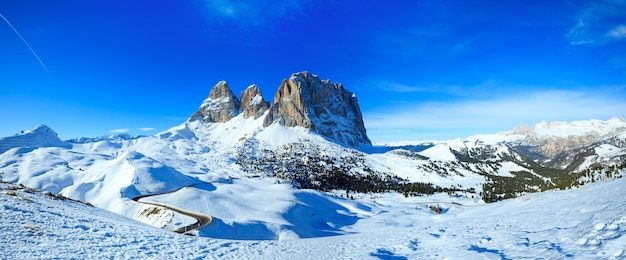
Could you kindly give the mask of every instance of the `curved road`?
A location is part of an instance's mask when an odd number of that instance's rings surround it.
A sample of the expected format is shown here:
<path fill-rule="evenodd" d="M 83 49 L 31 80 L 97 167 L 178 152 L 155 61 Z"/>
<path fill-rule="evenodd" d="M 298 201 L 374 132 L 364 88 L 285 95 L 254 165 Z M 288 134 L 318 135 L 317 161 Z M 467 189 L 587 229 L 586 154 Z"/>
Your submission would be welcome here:
<path fill-rule="evenodd" d="M 187 187 L 192 187 L 198 184 L 192 184 L 194 185 L 185 186 L 175 190 L 156 194 L 143 195 L 132 198 L 132 200 L 141 203 L 149 205 L 157 206 L 169 209 L 178 213 L 189 216 L 197 220 L 196 222 L 190 225 L 185 226 L 174 230 L 174 232 L 182 234 L 188 231 L 202 227 L 208 224 L 212 221 L 212 217 L 207 215 L 200 214 L 192 212 L 179 208 L 175 207 L 162 203 L 153 202 L 145 201 L 140 201 L 142 198 L 173 193 Z"/>

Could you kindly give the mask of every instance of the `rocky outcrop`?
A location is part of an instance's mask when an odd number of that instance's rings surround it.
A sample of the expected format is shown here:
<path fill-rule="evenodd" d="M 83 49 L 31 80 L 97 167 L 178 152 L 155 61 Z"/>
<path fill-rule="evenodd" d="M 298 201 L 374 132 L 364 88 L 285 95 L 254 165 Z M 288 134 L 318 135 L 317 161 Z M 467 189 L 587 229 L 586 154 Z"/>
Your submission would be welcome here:
<path fill-rule="evenodd" d="M 226 81 L 220 81 L 212 88 L 208 97 L 208 98 L 203 101 L 198 111 L 197 111 L 190 117 L 189 121 L 192 121 L 202 119 L 205 123 L 218 122 L 225 122 L 231 119 L 237 115 L 239 111 L 239 101 L 232 91 L 229 87 Z"/>
<path fill-rule="evenodd" d="M 237 99 L 225 81 L 218 82 L 211 90 L 208 98 L 204 100 L 199 109 L 190 117 L 189 121 L 202 120 L 206 123 L 219 123 L 228 121 L 241 113 L 243 117 L 257 119 L 264 115 L 263 126 L 267 127 L 275 123 L 290 127 L 304 127 L 332 141 L 351 147 L 357 147 L 361 145 L 372 145 L 366 134 L 361 112 L 355 94 L 347 90 L 340 83 L 332 83 L 328 80 L 321 80 L 318 76 L 305 72 L 300 72 L 283 81 L 275 95 L 272 105 L 264 99 L 259 88 L 255 85 L 250 86 L 241 93 L 241 100 Z"/>
<path fill-rule="evenodd" d="M 617 136 L 626 132 L 626 120 L 619 118 L 612 118 L 606 121 L 596 120 L 567 122 L 555 121 L 550 123 L 544 122 L 537 124 L 533 127 L 525 126 L 517 126 L 511 132 L 511 134 L 524 136 L 521 142 L 524 146 L 534 147 L 536 151 L 548 158 L 553 159 L 560 154 L 566 152 L 583 148 L 591 144 Z"/>
<path fill-rule="evenodd" d="M 274 100 L 264 121 L 264 127 L 276 123 L 289 127 L 301 126 L 309 129 L 331 140 L 343 143 L 349 146 L 358 146 L 362 144 L 371 144 L 366 132 L 362 119 L 362 115 L 355 94 L 347 90 L 340 83 L 332 83 L 328 80 L 320 80 L 318 76 L 305 72 L 300 72 L 283 81 L 275 95 Z"/>
<path fill-rule="evenodd" d="M 260 88 L 259 88 L 254 84 L 244 90 L 241 94 L 241 106 L 240 108 L 243 113 L 243 117 L 249 118 L 251 117 L 255 119 L 259 118 L 264 112 L 268 110 L 270 106 L 268 102 L 262 96 Z"/>
<path fill-rule="evenodd" d="M 311 87 L 305 86 L 307 93 L 303 93 L 303 89 L 299 82 L 295 82 L 293 75 L 292 78 L 283 80 L 274 97 L 274 100 L 269 113 L 264 120 L 264 126 L 268 126 L 275 122 L 288 127 L 301 126 L 307 128 L 313 128 L 313 125 L 309 116 L 309 107 L 306 107 L 302 99 L 306 99 L 313 95 Z"/>
<path fill-rule="evenodd" d="M 570 171 L 581 171 L 590 165 L 589 161 L 593 159 L 602 158 L 601 164 L 606 165 L 613 160 L 619 160 L 621 149 L 626 148 L 626 142 L 621 142 L 626 136 L 626 120 L 619 118 L 612 118 L 606 121 L 594 120 L 567 122 L 555 121 L 550 123 L 544 122 L 537 124 L 533 127 L 527 126 L 517 126 L 509 134 L 521 136 L 519 140 L 510 144 L 513 148 L 541 165 L 545 167 L 563 169 Z M 598 155 L 596 149 L 603 145 L 609 145 L 604 147 L 614 147 L 615 149 L 609 158 Z"/>

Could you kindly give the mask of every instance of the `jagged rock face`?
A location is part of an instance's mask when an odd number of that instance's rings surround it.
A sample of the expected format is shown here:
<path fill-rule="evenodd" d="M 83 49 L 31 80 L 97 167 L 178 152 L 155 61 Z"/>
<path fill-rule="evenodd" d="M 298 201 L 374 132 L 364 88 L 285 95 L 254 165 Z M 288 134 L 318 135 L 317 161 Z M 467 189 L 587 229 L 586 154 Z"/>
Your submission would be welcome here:
<path fill-rule="evenodd" d="M 265 114 L 262 125 L 266 127 L 276 123 L 289 127 L 304 127 L 332 141 L 353 147 L 372 144 L 367 136 L 356 96 L 338 83 L 332 83 L 328 80 L 321 80 L 315 75 L 305 72 L 300 72 L 283 81 L 275 95 L 273 103 L 270 107 L 269 102 L 263 99 L 260 89 L 255 85 L 251 85 L 241 93 L 241 101 L 235 97 L 225 80 L 218 82 L 211 90 L 208 98 L 204 100 L 198 111 L 191 116 L 189 121 L 202 120 L 206 123 L 216 123 L 226 122 L 241 113 L 244 117 L 257 119 Z"/>
<path fill-rule="evenodd" d="M 626 132 L 626 120 L 619 118 L 613 118 L 606 121 L 593 120 L 573 122 L 569 123 L 556 121 L 551 123 L 541 122 L 534 127 L 522 126 L 518 126 L 513 129 L 511 133 L 525 136 L 521 144 L 531 147 L 535 147 L 535 151 L 540 153 L 551 160 L 554 165 L 554 158 L 568 152 L 587 147 L 591 144 L 599 142 L 620 134 Z"/>
<path fill-rule="evenodd" d="M 260 88 L 253 84 L 244 90 L 241 94 L 241 109 L 245 118 L 254 117 L 252 118 L 256 119 L 261 116 L 264 112 L 268 110 L 270 106 L 268 102 L 263 99 Z"/>
<path fill-rule="evenodd" d="M 357 146 L 361 144 L 371 144 L 366 132 L 356 96 L 338 83 L 332 83 L 328 80 L 321 80 L 316 76 L 307 72 L 295 73 L 288 79 L 283 81 L 275 95 L 274 100 L 264 121 L 264 126 L 268 126 L 274 123 L 278 123 L 288 127 L 300 126 L 310 129 L 327 138 L 344 143 L 350 146 Z"/>
<path fill-rule="evenodd" d="M 204 100 L 198 111 L 197 111 L 190 117 L 189 121 L 197 120 L 201 118 L 205 123 L 218 122 L 225 122 L 231 119 L 237 115 L 239 111 L 239 101 L 225 81 L 220 81 L 212 88 L 207 99 Z"/>
<path fill-rule="evenodd" d="M 543 122 L 535 125 L 534 127 L 522 126 L 515 127 L 511 132 L 511 134 L 524 136 L 520 141 L 520 145 L 514 148 L 521 152 L 541 165 L 546 167 L 570 170 L 581 170 L 578 166 L 585 167 L 589 166 L 582 163 L 586 160 L 596 155 L 595 148 L 603 144 L 611 144 L 619 149 L 626 148 L 621 141 L 626 131 L 626 120 L 619 118 L 613 118 L 606 121 L 595 120 L 567 122 L 561 122 L 557 121 L 549 123 Z M 602 163 L 611 162 L 608 159 Z M 607 140 L 613 140 L 607 143 Z"/>
<path fill-rule="evenodd" d="M 270 112 L 266 117 L 264 121 L 264 126 L 268 126 L 275 122 L 277 122 L 288 127 L 301 126 L 307 128 L 312 128 L 312 123 L 309 117 L 308 107 L 304 106 L 302 99 L 305 94 L 302 93 L 302 88 L 290 78 L 283 81 L 276 93 L 274 98 L 274 102 L 270 108 Z"/>

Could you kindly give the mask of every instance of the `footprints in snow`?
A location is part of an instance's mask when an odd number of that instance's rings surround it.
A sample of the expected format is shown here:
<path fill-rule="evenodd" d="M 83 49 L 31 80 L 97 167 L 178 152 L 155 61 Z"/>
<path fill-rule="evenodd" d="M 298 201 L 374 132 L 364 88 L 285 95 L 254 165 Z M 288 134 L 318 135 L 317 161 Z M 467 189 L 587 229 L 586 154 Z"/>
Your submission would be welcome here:
<path fill-rule="evenodd" d="M 598 223 L 593 226 L 593 229 L 585 234 L 579 239 L 575 242 L 579 245 L 593 250 L 599 248 L 600 246 L 608 241 L 616 239 L 623 235 L 626 231 L 626 217 L 620 217 L 622 218 L 606 223 Z M 613 255 L 616 257 L 626 256 L 626 250 L 621 249 Z"/>
<path fill-rule="evenodd" d="M 417 251 L 418 249 L 418 244 L 419 246 L 418 242 L 417 237 L 416 239 L 410 240 L 408 241 L 406 246 L 408 246 L 406 247 L 413 251 Z"/>
<path fill-rule="evenodd" d="M 409 259 L 405 256 L 400 256 L 396 255 L 391 251 L 386 249 L 380 248 L 378 248 L 376 252 L 372 253 L 370 253 L 370 256 L 376 257 L 380 259 L 387 259 L 404 260 Z"/>

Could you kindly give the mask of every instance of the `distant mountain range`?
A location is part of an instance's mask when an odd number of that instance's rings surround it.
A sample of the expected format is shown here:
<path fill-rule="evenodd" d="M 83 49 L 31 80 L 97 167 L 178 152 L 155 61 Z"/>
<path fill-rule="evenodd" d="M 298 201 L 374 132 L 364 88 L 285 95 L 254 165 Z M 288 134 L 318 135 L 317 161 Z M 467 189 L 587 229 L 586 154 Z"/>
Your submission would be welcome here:
<path fill-rule="evenodd" d="M 252 181 L 258 185 L 290 184 L 292 193 L 300 189 L 317 189 L 340 197 L 351 197 L 368 193 L 397 192 L 407 197 L 445 193 L 452 197 L 464 197 L 477 203 L 492 202 L 549 189 L 566 189 L 609 178 L 622 178 L 626 164 L 626 121 L 618 117 L 605 121 L 592 120 L 588 121 L 541 123 L 533 127 L 520 126 L 508 132 L 445 141 L 411 142 L 372 145 L 366 133 L 356 96 L 341 85 L 306 72 L 299 72 L 283 80 L 271 104 L 265 100 L 255 85 L 249 87 L 237 98 L 225 81 L 217 83 L 197 110 L 182 124 L 152 136 L 139 137 L 121 136 L 60 140 L 52 129 L 42 125 L 16 135 L 0 139 L 0 179 L 76 199 L 159 227 L 174 226 L 185 221 L 175 213 L 154 215 L 144 213 L 155 207 L 132 200 L 141 196 L 165 193 L 184 193 L 184 187 L 206 187 L 201 192 L 210 192 L 219 183 Z M 226 214 L 214 216 L 214 221 L 229 229 L 251 224 L 250 219 L 241 219 Z M 205 203 L 202 196 L 186 194 L 175 201 L 181 209 Z M 260 225 L 293 228 L 293 220 L 274 221 L 269 218 L 259 221 Z M 216 232 L 204 228 L 199 235 L 219 237 Z M 223 197 L 222 200 L 239 203 L 236 198 Z"/>

